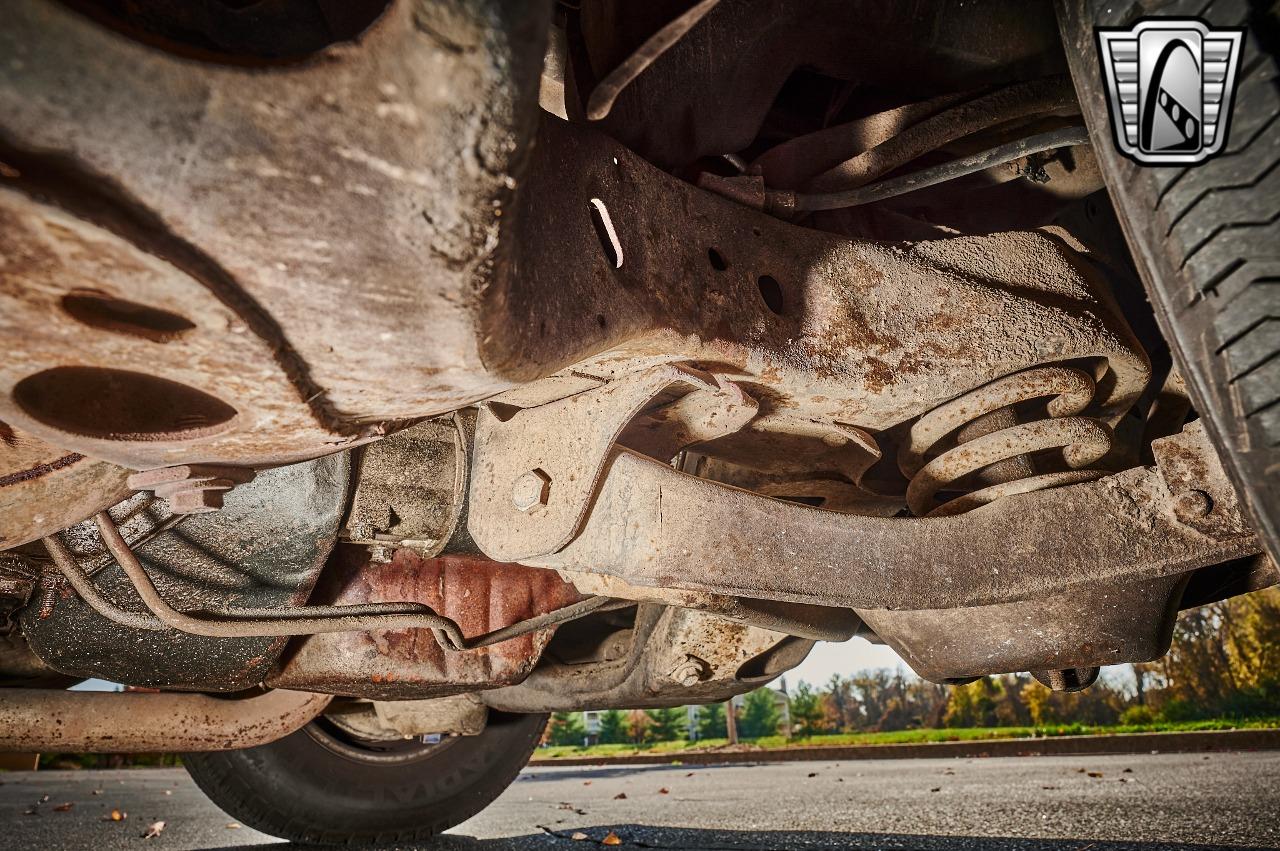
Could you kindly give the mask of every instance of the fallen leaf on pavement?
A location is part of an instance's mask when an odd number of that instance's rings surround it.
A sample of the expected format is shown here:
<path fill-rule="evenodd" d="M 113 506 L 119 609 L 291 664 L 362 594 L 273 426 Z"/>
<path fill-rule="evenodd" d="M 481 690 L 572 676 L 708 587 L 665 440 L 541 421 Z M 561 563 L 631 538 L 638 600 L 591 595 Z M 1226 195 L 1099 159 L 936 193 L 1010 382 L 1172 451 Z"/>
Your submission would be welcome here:
<path fill-rule="evenodd" d="M 113 809 L 108 816 L 107 816 L 102 820 L 117 822 L 127 819 L 127 813 L 117 809 Z"/>
<path fill-rule="evenodd" d="M 1102 772 L 1087 772 L 1087 776 L 1094 778 L 1100 778 L 1104 776 Z"/>
<path fill-rule="evenodd" d="M 694 776 L 696 772 L 691 771 L 686 773 L 685 777 L 690 777 Z"/>
<path fill-rule="evenodd" d="M 611 830 L 601 841 L 601 845 L 612 846 L 617 846 L 622 844 L 622 840 Z"/>
<path fill-rule="evenodd" d="M 614 800 L 623 800 L 628 798 L 625 792 L 621 792 L 614 796 Z"/>
<path fill-rule="evenodd" d="M 669 794 L 669 789 L 665 787 L 663 787 L 658 790 L 658 794 L 660 794 L 664 795 Z"/>
<path fill-rule="evenodd" d="M 592 780 L 588 780 L 583 782 L 583 786 L 588 786 L 592 784 Z"/>
<path fill-rule="evenodd" d="M 233 822 L 229 823 L 224 828 L 230 830 L 240 829 L 241 825 L 237 823 Z"/>
<path fill-rule="evenodd" d="M 1046 790 L 1053 790 L 1058 788 L 1058 787 L 1050 785 L 1041 786 L 1041 789 Z"/>
<path fill-rule="evenodd" d="M 812 772 L 808 773 L 807 777 L 812 778 L 817 776 L 817 772 Z"/>
<path fill-rule="evenodd" d="M 103 794 L 103 790 L 99 789 L 91 790 L 91 794 L 96 796 L 99 795 Z"/>
<path fill-rule="evenodd" d="M 53 810 L 56 812 L 69 812 L 73 808 L 74 804 L 73 802 L 65 802 L 54 807 Z"/>
<path fill-rule="evenodd" d="M 576 841 L 581 841 L 589 839 L 588 835 L 580 831 L 579 831 L 572 834 L 570 838 Z"/>
<path fill-rule="evenodd" d="M 158 837 L 165 827 L 166 823 L 164 820 L 153 822 L 142 836 L 143 839 L 149 839 Z"/>
<path fill-rule="evenodd" d="M 1133 769 L 1131 768 L 1127 768 L 1123 769 L 1122 773 L 1133 773 Z"/>
<path fill-rule="evenodd" d="M 941 787 L 934 787 L 930 789 L 930 792 L 937 792 L 941 791 Z"/>

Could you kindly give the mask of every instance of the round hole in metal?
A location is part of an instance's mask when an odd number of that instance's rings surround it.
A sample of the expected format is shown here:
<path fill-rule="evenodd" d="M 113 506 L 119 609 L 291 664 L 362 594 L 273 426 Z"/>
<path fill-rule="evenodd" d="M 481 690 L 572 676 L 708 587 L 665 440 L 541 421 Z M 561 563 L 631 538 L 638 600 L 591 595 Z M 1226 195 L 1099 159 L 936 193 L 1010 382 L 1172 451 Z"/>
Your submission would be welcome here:
<path fill-rule="evenodd" d="M 235 408 L 205 392 L 181 383 L 149 374 L 101 367 L 65 366 L 45 370 L 22 379 L 14 388 L 13 397 L 18 406 L 29 416 L 48 427 L 76 435 L 114 441 L 177 441 L 208 437 L 226 430 L 237 414 Z"/>
<path fill-rule="evenodd" d="M 63 296 L 61 304 L 64 311 L 78 321 L 91 327 L 106 331 L 124 334 L 162 343 L 167 343 L 196 328 L 195 324 L 178 314 L 158 308 L 92 291 L 78 291 Z"/>
<path fill-rule="evenodd" d="M 785 304 L 782 288 L 778 281 L 770 275 L 760 275 L 757 281 L 759 292 L 767 308 L 775 314 L 780 315 L 784 314 Z"/>

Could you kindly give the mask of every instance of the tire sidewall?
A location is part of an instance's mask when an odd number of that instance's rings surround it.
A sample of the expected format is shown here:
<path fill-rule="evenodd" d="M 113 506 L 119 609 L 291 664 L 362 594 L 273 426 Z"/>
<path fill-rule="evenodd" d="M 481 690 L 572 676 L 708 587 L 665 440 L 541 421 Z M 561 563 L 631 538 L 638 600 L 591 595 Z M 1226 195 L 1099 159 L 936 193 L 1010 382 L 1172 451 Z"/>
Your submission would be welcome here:
<path fill-rule="evenodd" d="M 547 717 L 542 715 L 511 715 L 493 712 L 482 735 L 459 738 L 440 750 L 411 761 L 386 764 L 362 762 L 331 750 L 305 728 L 273 743 L 239 751 L 189 755 L 183 760 L 196 783 L 216 804 L 250 827 L 290 839 L 308 841 L 382 840 L 432 835 L 462 822 L 488 805 L 514 780 L 540 741 Z"/>

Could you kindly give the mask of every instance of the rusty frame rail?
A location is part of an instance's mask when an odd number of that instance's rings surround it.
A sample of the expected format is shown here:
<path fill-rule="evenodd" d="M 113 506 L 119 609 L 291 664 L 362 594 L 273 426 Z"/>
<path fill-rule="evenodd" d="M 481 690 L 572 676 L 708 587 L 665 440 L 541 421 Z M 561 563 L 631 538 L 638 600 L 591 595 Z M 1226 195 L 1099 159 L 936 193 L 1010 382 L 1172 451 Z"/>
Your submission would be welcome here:
<path fill-rule="evenodd" d="M 49 751 L 115 753 L 215 751 L 248 748 L 275 741 L 297 731 L 321 713 L 332 699 L 330 695 L 277 689 L 247 698 L 220 698 L 188 693 L 123 693 L 81 692 L 35 689 L 0 689 L 0 752 Z"/>

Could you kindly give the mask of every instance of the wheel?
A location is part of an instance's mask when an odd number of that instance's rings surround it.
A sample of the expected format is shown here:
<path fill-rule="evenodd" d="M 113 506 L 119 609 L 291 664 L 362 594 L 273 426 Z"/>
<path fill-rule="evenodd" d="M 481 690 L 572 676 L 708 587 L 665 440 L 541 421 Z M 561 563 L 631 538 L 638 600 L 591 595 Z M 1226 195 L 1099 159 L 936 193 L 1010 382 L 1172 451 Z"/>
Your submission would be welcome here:
<path fill-rule="evenodd" d="M 491 803 L 516 777 L 541 739 L 548 716 L 492 713 L 481 735 L 446 738 L 432 745 L 413 740 L 375 741 L 364 739 L 323 716 L 297 732 L 275 742 L 251 749 L 183 755 L 183 761 L 194 781 L 213 802 L 243 824 L 290 841 L 332 844 L 413 841 L 429 837 L 464 821 Z"/>
<path fill-rule="evenodd" d="M 1280 553 L 1280 393 L 1280 167 L 1280 5 L 1235 0 L 1108 3 L 1101 0 L 1062 0 L 1060 20 L 1075 85 L 1106 182 L 1158 319 L 1195 404 L 1248 506 L 1273 557 Z M 1142 16 L 1197 16 L 1212 26 L 1247 27 L 1226 147 L 1219 156 L 1192 167 L 1142 167 L 1121 156 L 1112 142 L 1106 98 L 1094 43 L 1093 26 L 1125 26 Z"/>

